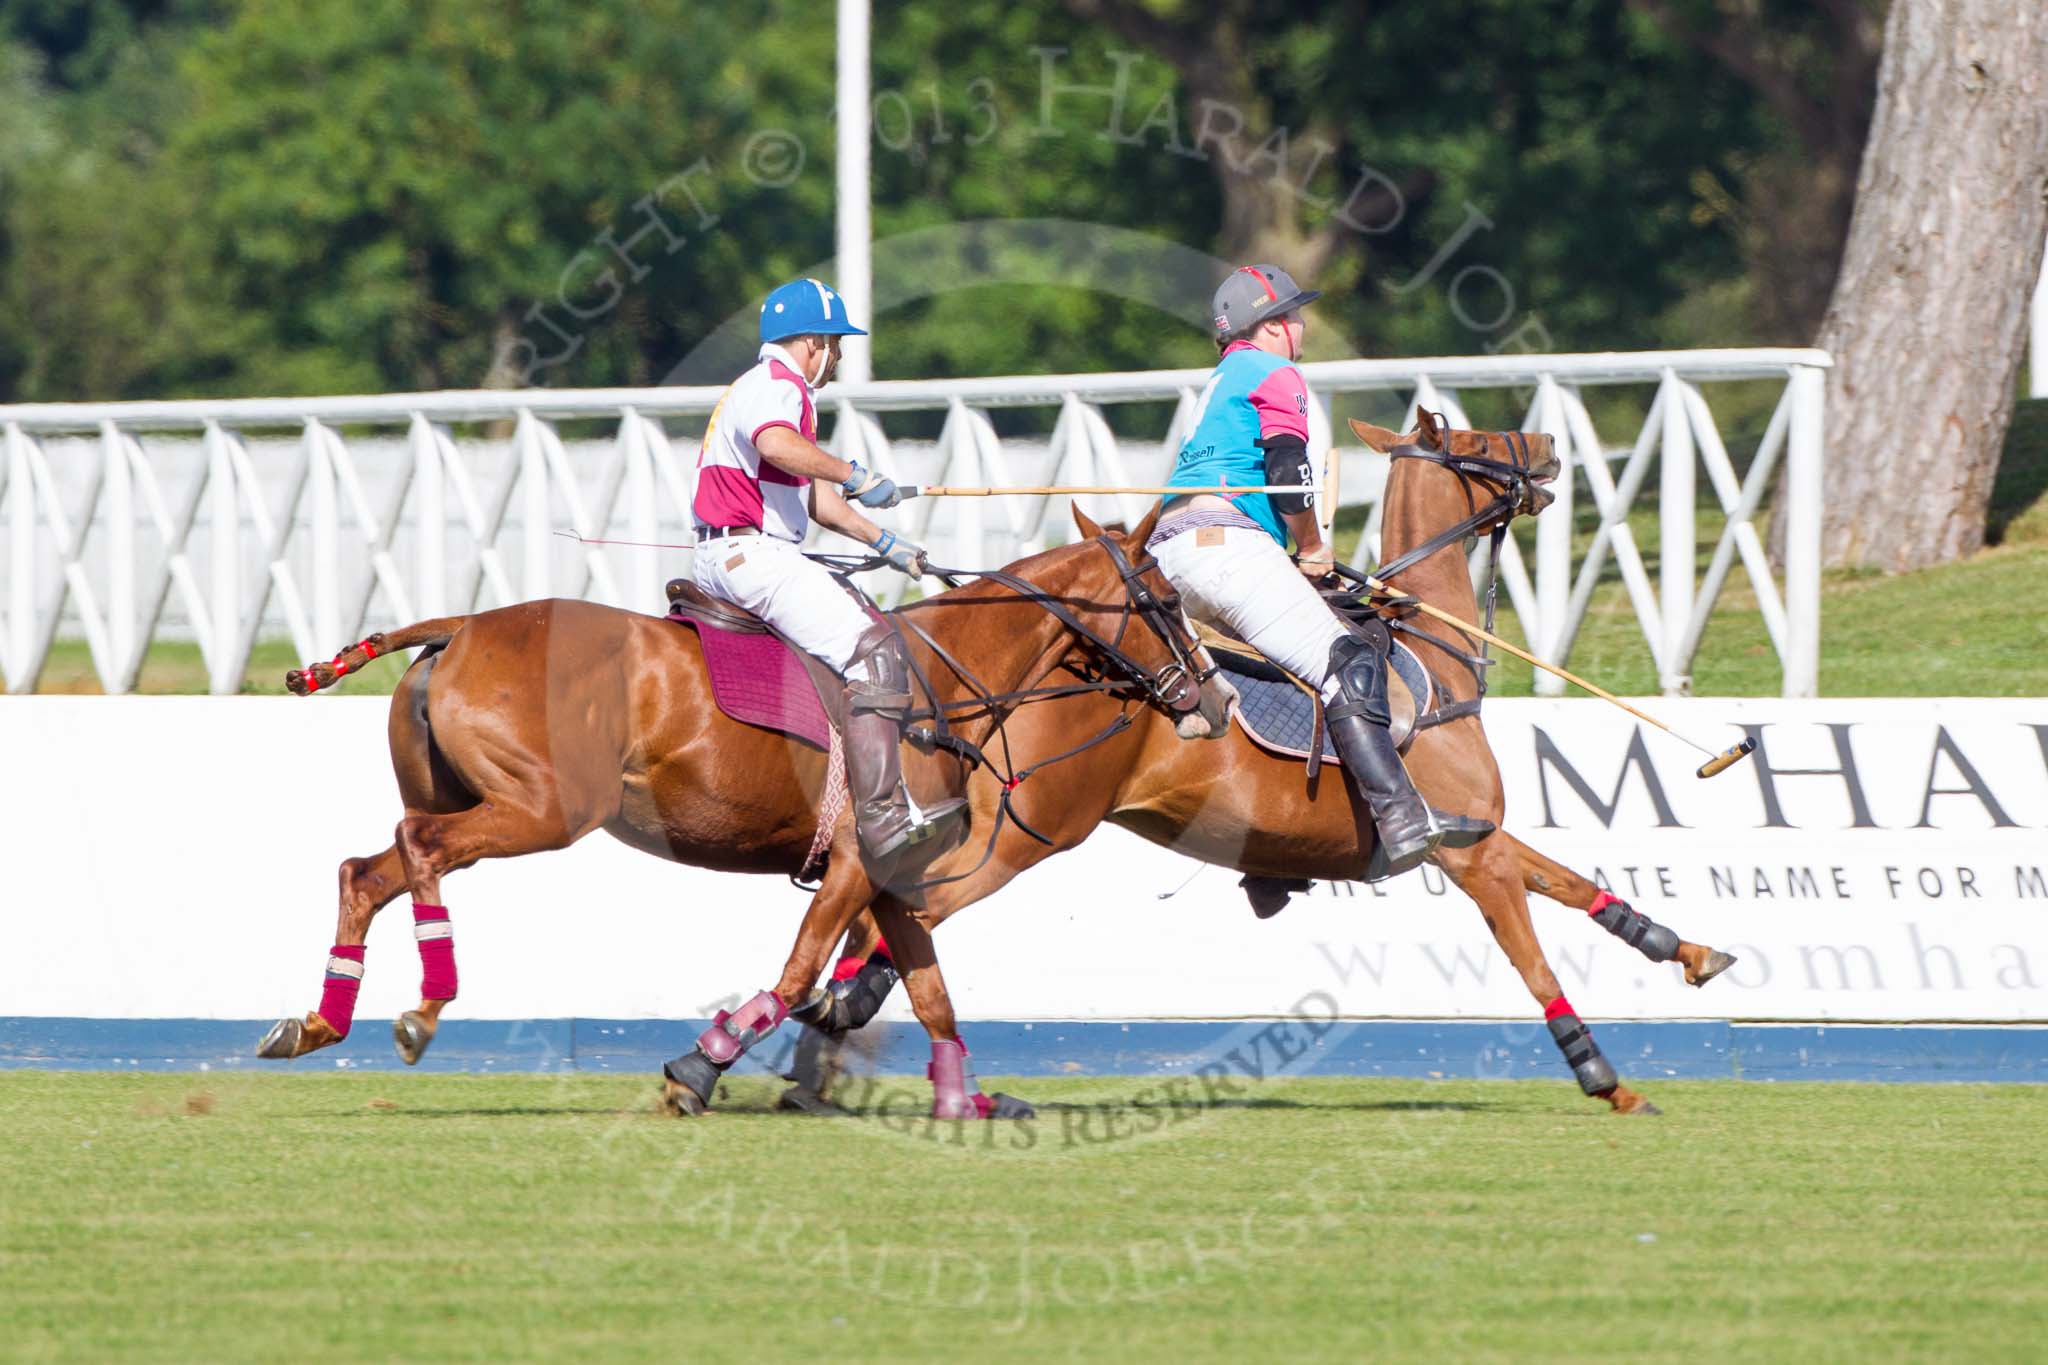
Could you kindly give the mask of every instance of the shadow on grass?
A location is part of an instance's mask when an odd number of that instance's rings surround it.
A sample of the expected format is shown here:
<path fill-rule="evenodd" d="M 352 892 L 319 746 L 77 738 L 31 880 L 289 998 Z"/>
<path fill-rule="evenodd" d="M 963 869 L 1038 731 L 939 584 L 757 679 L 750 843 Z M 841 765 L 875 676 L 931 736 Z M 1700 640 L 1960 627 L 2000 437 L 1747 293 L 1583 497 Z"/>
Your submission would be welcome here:
<path fill-rule="evenodd" d="M 633 1116 L 660 1117 L 651 1104 L 645 1109 L 621 1109 L 616 1106 L 491 1106 L 422 1108 L 396 1103 L 390 1107 L 364 1106 L 300 1114 L 294 1117 L 325 1119 L 332 1118 L 360 1118 L 370 1115 L 381 1115 L 395 1120 L 412 1119 L 567 1117 L 604 1117 Z"/>
<path fill-rule="evenodd" d="M 1517 1109 L 1518 1105 L 1487 1101 L 1427 1101 L 1409 1100 L 1322 1102 L 1252 1097 L 1192 1103 L 1181 1106 L 1180 1112 L 1204 1113 L 1216 1111 L 1286 1111 L 1303 1113 L 1440 1112 L 1503 1112 Z M 1005 1091 L 1032 1104 L 1041 1119 L 1067 1113 L 1097 1116 L 1104 1114 L 1171 1115 L 1175 1110 L 1170 1103 L 1139 1104 L 1127 1099 L 1109 1098 L 1099 1101 L 1043 1101 Z M 777 1110 L 772 1101 L 739 1100 L 730 1102 L 720 1099 L 714 1113 L 757 1115 L 791 1112 Z M 877 1119 L 885 1116 L 872 1108 L 862 1111 L 837 1109 L 832 1112 L 797 1115 L 807 1117 Z M 886 1115 L 889 1119 L 925 1121 L 921 1105 L 915 1112 L 900 1110 Z"/>
<path fill-rule="evenodd" d="M 1254 1097 L 1206 1101 L 1185 1106 L 1198 1111 L 1229 1110 L 1251 1111 L 1274 1110 L 1309 1112 L 1470 1112 L 1496 1110 L 1509 1107 L 1490 1101 L 1426 1101 L 1404 1100 L 1329 1102 Z M 1159 1103 L 1139 1105 L 1129 1101 L 1111 1099 L 1099 1102 L 1050 1101 L 1035 1106 L 1043 1113 L 1072 1112 L 1169 1112 L 1173 1106 Z"/>

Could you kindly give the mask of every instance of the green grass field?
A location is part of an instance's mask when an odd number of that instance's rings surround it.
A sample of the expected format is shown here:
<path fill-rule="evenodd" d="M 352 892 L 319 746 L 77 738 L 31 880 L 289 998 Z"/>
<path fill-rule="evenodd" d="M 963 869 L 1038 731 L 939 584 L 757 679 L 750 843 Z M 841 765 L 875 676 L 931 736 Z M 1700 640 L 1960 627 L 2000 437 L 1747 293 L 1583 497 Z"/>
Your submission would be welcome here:
<path fill-rule="evenodd" d="M 958 1145 L 950 1126 L 771 1115 L 767 1081 L 740 1082 L 726 1111 L 694 1124 L 656 1116 L 648 1079 L 434 1076 L 0 1074 L 9 1140 L 0 1164 L 0 1354 L 11 1360 L 1065 1359 L 1240 1360 L 1703 1358 L 1751 1360 L 2038 1359 L 2048 1306 L 2048 1189 L 2038 1175 L 2048 1087 L 1677 1084 L 1654 1085 L 1662 1119 L 1605 1118 L 1567 1083 L 1294 1080 L 1146 1136 L 1130 1136 L 1129 1080 L 1009 1082 L 1043 1106 L 1035 1126 L 976 1126 Z"/>

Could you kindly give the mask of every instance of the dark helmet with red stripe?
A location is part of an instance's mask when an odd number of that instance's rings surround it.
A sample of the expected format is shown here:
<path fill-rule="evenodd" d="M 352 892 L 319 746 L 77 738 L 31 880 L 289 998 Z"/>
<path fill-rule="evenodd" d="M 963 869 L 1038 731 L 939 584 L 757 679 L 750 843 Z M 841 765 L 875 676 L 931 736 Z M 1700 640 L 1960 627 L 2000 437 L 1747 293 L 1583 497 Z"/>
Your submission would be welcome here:
<path fill-rule="evenodd" d="M 1216 290 L 1212 300 L 1213 320 L 1219 342 L 1247 334 L 1260 323 L 1296 310 L 1320 297 L 1320 291 L 1303 291 L 1287 272 L 1272 264 L 1242 266 L 1231 273 Z"/>

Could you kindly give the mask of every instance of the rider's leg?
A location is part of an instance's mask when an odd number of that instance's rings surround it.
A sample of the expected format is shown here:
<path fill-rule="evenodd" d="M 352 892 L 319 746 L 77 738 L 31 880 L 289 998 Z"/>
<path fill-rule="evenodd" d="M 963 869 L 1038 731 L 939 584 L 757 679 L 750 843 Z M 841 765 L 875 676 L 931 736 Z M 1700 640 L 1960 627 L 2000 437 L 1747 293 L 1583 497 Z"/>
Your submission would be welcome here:
<path fill-rule="evenodd" d="M 1382 626 L 1377 650 L 1359 644 L 1272 537 L 1246 528 L 1183 531 L 1153 551 L 1164 572 L 1183 594 L 1189 611 L 1222 624 L 1289 672 L 1318 688 L 1331 706 L 1327 713 L 1332 739 L 1350 776 L 1372 811 L 1391 872 L 1405 871 L 1420 862 L 1443 837 L 1469 841 L 1490 830 L 1490 825 L 1430 811 L 1417 794 L 1388 733 L 1385 672 L 1387 646 Z"/>
<path fill-rule="evenodd" d="M 1345 766 L 1372 810 L 1389 876 L 1412 868 L 1441 843 L 1464 847 L 1494 830 L 1490 821 L 1435 811 L 1423 805 L 1389 732 L 1386 672 L 1390 638 L 1386 625 L 1373 619 L 1332 646 L 1329 681 L 1325 686 L 1329 731 Z"/>
<path fill-rule="evenodd" d="M 888 876 L 890 860 L 917 843 L 935 850 L 944 842 L 937 839 L 964 808 L 964 803 L 950 800 L 916 818 L 902 785 L 899 752 L 902 718 L 911 706 L 909 671 L 900 636 L 874 619 L 837 578 L 791 543 L 767 536 L 747 536 L 710 543 L 695 563 L 696 580 L 705 591 L 752 611 L 801 648 L 821 659 L 845 680 L 848 709 L 845 737 L 848 784 L 863 849 L 878 875 Z"/>
<path fill-rule="evenodd" d="M 874 622 L 859 638 L 850 667 L 845 671 L 847 714 L 845 745 L 848 783 L 862 848 L 885 880 L 896 857 L 918 844 L 936 851 L 943 843 L 936 837 L 948 831 L 967 808 L 964 799 L 948 800 L 914 816 L 901 778 L 900 751 L 903 721 L 911 705 L 909 668 L 902 639 L 888 623 Z"/>
<path fill-rule="evenodd" d="M 1443 838 L 1408 775 L 1389 732 L 1386 669 L 1388 639 L 1385 626 L 1373 621 L 1362 630 L 1363 639 L 1345 634 L 1332 645 L 1329 660 L 1331 685 L 1324 690 L 1337 696 L 1326 712 L 1329 732 L 1349 776 L 1371 809 L 1390 876 L 1418 866 Z"/>

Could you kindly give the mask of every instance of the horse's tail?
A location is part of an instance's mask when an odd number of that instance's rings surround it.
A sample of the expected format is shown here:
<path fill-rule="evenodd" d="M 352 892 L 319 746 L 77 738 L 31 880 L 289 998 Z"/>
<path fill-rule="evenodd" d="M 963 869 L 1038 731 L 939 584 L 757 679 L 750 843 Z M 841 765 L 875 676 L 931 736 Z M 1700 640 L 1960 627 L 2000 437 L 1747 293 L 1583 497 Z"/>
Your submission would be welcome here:
<path fill-rule="evenodd" d="M 342 651 L 330 662 L 318 662 L 287 672 L 285 679 L 286 688 L 293 694 L 303 696 L 331 686 L 342 677 L 360 669 L 369 662 L 387 653 L 422 646 L 445 646 L 464 625 L 468 618 L 457 616 L 422 621 L 394 631 L 374 634 Z"/>

